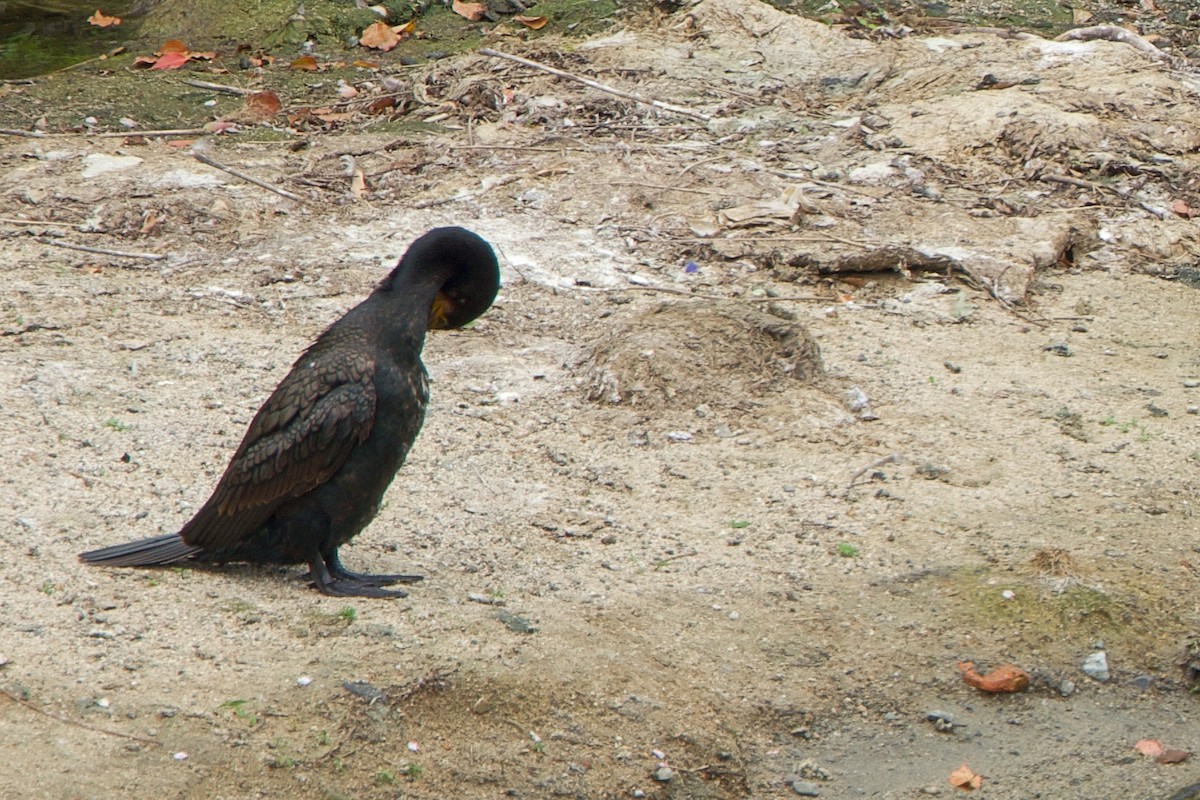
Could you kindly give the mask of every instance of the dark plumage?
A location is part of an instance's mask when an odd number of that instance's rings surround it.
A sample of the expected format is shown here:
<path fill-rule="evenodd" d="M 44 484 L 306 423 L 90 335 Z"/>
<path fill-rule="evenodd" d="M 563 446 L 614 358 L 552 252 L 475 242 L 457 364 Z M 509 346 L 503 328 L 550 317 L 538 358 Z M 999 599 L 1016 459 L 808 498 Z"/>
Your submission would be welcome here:
<path fill-rule="evenodd" d="M 83 562 L 116 566 L 160 565 L 189 560 L 209 562 L 308 563 L 315 587 L 328 595 L 405 596 L 405 592 L 380 587 L 422 579 L 413 575 L 359 575 L 343 568 L 337 551 L 372 520 L 387 489 L 420 430 L 428 397 L 427 374 L 420 358 L 426 330 L 459 328 L 489 309 L 499 286 L 499 267 L 491 247 L 478 236 L 460 227 L 434 229 L 414 242 L 399 263 L 370 296 L 322 333 L 300 358 L 258 412 L 209 500 L 178 533 L 135 541 L 81 554 Z"/>

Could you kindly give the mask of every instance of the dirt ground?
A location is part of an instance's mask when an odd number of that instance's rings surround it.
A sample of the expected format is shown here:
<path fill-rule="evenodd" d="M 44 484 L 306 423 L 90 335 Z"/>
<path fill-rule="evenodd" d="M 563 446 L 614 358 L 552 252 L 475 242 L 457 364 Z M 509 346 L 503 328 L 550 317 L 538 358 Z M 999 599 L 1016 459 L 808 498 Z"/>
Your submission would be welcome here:
<path fill-rule="evenodd" d="M 0 782 L 22 797 L 339 798 L 673 798 L 953 796 L 948 776 L 964 762 L 984 779 L 978 798 L 1194 797 L 1195 761 L 1164 766 L 1134 752 L 1139 739 L 1200 750 L 1197 700 L 1184 667 L 1200 633 L 1200 442 L 1195 169 L 1200 138 L 1197 77 L 1117 42 L 1058 44 L 981 32 L 870 42 L 742 0 L 706 0 L 655 25 L 561 52 L 544 45 L 525 54 L 713 117 L 680 116 L 475 55 L 412 71 L 419 101 L 449 116 L 434 133 L 313 135 L 308 148 L 216 136 L 207 154 L 308 199 L 300 204 L 201 164 L 167 140 L 65 136 L 0 139 L 0 421 L 8 466 L 0 485 L 5 563 L 0 583 Z M 377 520 L 342 554 L 351 569 L 425 573 L 405 601 L 321 597 L 296 569 L 96 569 L 77 563 L 78 551 L 176 530 L 207 497 L 255 410 L 309 340 L 369 291 L 417 234 L 438 224 L 465 224 L 496 245 L 505 281 L 495 307 L 470 330 L 430 335 L 425 352 L 433 393 L 425 428 Z M 958 661 L 1023 666 L 1034 680 L 1022 694 L 988 696 L 962 683 Z M 6 96 L 5 128 L 36 106 L 36 86 Z M 1080 667 L 1101 651 L 1112 675 L 1100 682 Z M 130 257 L 66 249 L 57 242 L 136 254 Z"/>

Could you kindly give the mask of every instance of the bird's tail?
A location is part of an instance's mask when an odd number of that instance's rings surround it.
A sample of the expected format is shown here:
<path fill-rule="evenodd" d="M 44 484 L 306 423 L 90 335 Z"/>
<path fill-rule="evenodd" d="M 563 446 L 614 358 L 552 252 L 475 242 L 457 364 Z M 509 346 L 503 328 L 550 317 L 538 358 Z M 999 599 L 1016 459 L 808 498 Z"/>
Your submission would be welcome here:
<path fill-rule="evenodd" d="M 178 533 L 160 536 L 137 540 L 83 553 L 78 557 L 85 563 L 112 566 L 140 566 L 163 565 L 193 558 L 204 549 L 186 544 Z"/>

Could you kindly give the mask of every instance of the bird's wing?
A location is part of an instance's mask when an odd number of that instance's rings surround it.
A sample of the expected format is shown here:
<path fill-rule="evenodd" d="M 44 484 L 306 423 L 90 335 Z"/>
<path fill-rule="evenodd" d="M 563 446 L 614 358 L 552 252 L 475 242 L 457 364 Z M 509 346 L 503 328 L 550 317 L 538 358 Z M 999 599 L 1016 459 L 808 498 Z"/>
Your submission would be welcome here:
<path fill-rule="evenodd" d="M 305 353 L 259 410 L 209 501 L 180 532 L 185 543 L 217 552 L 237 545 L 256 532 L 284 501 L 300 496 L 323 484 L 343 465 L 352 450 L 370 435 L 375 417 L 374 359 L 362 348 L 346 347 L 347 342 L 329 341 L 323 336 Z"/>

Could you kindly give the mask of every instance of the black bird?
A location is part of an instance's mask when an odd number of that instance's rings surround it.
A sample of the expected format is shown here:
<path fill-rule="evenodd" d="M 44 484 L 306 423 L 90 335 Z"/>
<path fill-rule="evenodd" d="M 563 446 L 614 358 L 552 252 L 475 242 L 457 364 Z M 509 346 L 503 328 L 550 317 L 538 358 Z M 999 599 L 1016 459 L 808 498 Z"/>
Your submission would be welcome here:
<path fill-rule="evenodd" d="M 178 533 L 134 541 L 81 554 L 82 562 L 115 566 L 161 565 L 184 561 L 284 564 L 308 563 L 314 586 L 327 595 L 395 598 L 407 593 L 381 587 L 421 579 L 418 575 L 362 575 L 347 570 L 338 559 L 338 548 L 360 532 L 375 516 L 383 496 L 420 431 L 428 398 L 427 373 L 420 357 L 427 330 L 459 328 L 488 310 L 499 288 L 499 267 L 491 246 L 476 234 L 456 226 L 431 230 L 413 243 L 395 268 L 366 299 L 318 336 L 259 410 L 209 500 Z"/>

